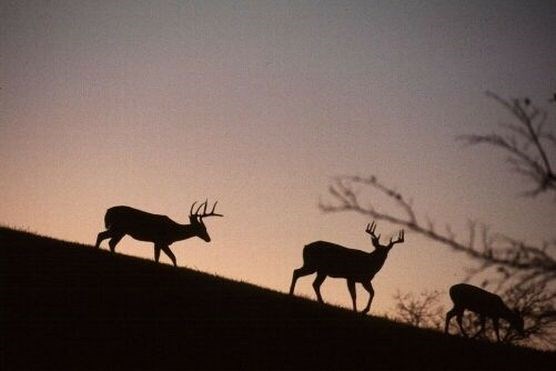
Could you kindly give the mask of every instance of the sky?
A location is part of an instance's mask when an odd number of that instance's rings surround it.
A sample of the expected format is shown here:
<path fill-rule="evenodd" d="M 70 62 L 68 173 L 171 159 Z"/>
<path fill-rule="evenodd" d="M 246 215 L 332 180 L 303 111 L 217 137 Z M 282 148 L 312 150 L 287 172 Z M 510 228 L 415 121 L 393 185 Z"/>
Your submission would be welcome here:
<path fill-rule="evenodd" d="M 179 265 L 287 292 L 293 269 L 302 266 L 302 246 L 319 239 L 369 251 L 373 248 L 364 230 L 369 220 L 362 216 L 348 213 L 325 214 L 318 209 L 319 200 L 330 200 L 326 190 L 337 174 L 373 175 L 412 199 L 417 210 L 440 225 L 449 224 L 463 235 L 469 217 L 489 225 L 492 229 L 536 244 L 555 235 L 554 201 L 545 196 L 533 200 L 517 196 L 528 185 L 504 166 L 504 156 L 490 148 L 466 147 L 454 139 L 460 134 L 492 132 L 499 123 L 512 119 L 499 104 L 485 96 L 487 89 L 506 97 L 529 97 L 555 115 L 556 107 L 546 101 L 556 89 L 556 4 L 550 1 L 117 1 L 3 1 L 0 6 L 0 224 L 92 245 L 103 226 L 105 209 L 115 205 L 128 205 L 185 222 L 192 202 L 208 198 L 225 217 L 205 219 L 212 242 L 193 239 L 172 244 Z M 373 282 L 375 293 L 371 314 L 391 313 L 395 292 L 444 291 L 464 278 L 472 261 L 407 231 L 405 244 L 396 245 Z M 351 304 L 344 280 L 328 279 L 321 288 L 326 301 L 347 307 Z M 117 252 L 153 259 L 152 245 L 126 237 L 118 246 Z M 298 280 L 296 293 L 315 299 L 309 276 Z M 379 221 L 377 231 L 387 238 L 397 233 L 398 227 Z M 362 288 L 358 288 L 360 309 L 368 298 Z"/>

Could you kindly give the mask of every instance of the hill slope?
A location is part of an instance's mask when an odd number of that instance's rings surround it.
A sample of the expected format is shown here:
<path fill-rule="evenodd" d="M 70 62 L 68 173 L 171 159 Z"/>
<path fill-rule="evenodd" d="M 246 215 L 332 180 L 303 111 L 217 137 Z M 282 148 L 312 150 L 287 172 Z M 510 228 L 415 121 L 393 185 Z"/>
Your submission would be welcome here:
<path fill-rule="evenodd" d="M 555 364 L 556 354 L 493 344 L 483 343 L 412 328 L 379 318 L 359 316 L 344 310 L 289 296 L 247 284 L 231 281 L 182 268 L 178 269 L 146 260 L 110 253 L 106 251 L 0 227 L 1 349 L 0 366 L 4 369 L 173 369 L 223 368 L 232 369 L 510 369 L 548 369 Z"/>

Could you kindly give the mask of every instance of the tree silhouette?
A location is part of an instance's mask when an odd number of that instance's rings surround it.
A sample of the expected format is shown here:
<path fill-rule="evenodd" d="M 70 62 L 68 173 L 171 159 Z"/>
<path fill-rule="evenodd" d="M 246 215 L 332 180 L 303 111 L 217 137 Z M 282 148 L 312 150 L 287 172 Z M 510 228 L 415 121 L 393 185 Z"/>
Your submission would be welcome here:
<path fill-rule="evenodd" d="M 503 292 L 504 299 L 511 307 L 518 308 L 525 320 L 525 337 L 530 345 L 536 346 L 543 349 L 552 349 L 556 348 L 556 311 L 554 306 L 554 302 L 556 298 L 556 293 L 553 288 L 549 288 L 547 283 L 535 285 L 518 285 L 510 288 Z M 511 343 L 518 342 L 522 339 L 514 333 L 506 331 L 502 336 L 502 341 Z"/>
<path fill-rule="evenodd" d="M 414 326 L 439 330 L 443 329 L 445 310 L 439 303 L 442 293 L 435 290 L 425 290 L 416 295 L 412 293 L 402 293 L 398 290 L 394 296 L 395 306 L 395 319 Z"/>
<path fill-rule="evenodd" d="M 515 123 L 502 123 L 500 131 L 488 134 L 477 134 L 463 135 L 458 138 L 472 145 L 487 144 L 502 150 L 507 156 L 507 160 L 513 170 L 518 174 L 527 178 L 534 187 L 530 190 L 525 192 L 526 195 L 535 196 L 547 192 L 556 192 L 556 175 L 552 167 L 548 152 L 551 146 L 556 148 L 556 136 L 546 127 L 548 115 L 546 111 L 536 106 L 529 98 L 517 99 L 505 99 L 492 92 L 487 92 L 487 95 L 501 104 L 517 119 Z"/>
<path fill-rule="evenodd" d="M 517 238 L 493 232 L 485 225 L 472 220 L 467 221 L 467 236 L 463 238 L 457 237 L 449 224 L 440 231 L 432 220 L 420 216 L 410 200 L 393 188 L 380 182 L 375 175 L 367 176 L 348 175 L 336 177 L 328 189 L 331 200 L 318 202 L 320 209 L 325 212 L 354 212 L 379 220 L 384 220 L 403 227 L 453 250 L 465 254 L 480 265 L 470 270 L 468 279 L 481 273 L 495 272 L 481 286 L 490 286 L 511 304 L 512 295 L 523 298 L 515 303 L 524 312 L 527 337 L 543 337 L 554 348 L 553 338 L 547 335 L 555 325 L 554 302 L 556 298 L 556 236 L 550 236 L 540 245 L 534 245 Z M 556 195 L 556 177 L 553 170 L 554 156 L 556 152 L 556 136 L 548 125 L 548 115 L 546 111 L 538 107 L 529 99 L 505 99 L 488 91 L 486 95 L 511 113 L 516 122 L 503 124 L 494 133 L 462 135 L 456 138 L 470 145 L 487 144 L 506 153 L 512 170 L 529 180 L 532 187 L 523 194 L 535 198 L 541 194 Z M 361 190 L 372 192 L 391 202 L 393 206 L 380 208 Z M 540 287 L 544 287 L 542 299 L 525 305 L 527 295 Z M 512 287 L 506 288 L 510 282 Z"/>

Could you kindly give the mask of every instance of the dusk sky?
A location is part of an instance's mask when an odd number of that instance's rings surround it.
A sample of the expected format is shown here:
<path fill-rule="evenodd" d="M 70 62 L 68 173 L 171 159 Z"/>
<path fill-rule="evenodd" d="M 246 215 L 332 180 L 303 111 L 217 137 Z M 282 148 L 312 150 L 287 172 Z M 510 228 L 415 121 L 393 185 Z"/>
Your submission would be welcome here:
<path fill-rule="evenodd" d="M 369 221 L 360 215 L 343 213 L 325 214 L 318 209 L 319 199 L 328 200 L 327 189 L 335 175 L 375 175 L 413 200 L 416 209 L 442 227 L 449 223 L 463 238 L 469 217 L 488 224 L 492 229 L 536 244 L 555 235 L 554 200 L 545 195 L 532 200 L 517 195 L 529 185 L 507 170 L 502 154 L 489 147 L 467 147 L 454 139 L 461 134 L 492 132 L 499 123 L 513 119 L 499 104 L 485 96 L 487 89 L 506 97 L 528 97 L 548 110 L 552 124 L 556 119 L 556 105 L 547 102 L 556 89 L 556 3 L 552 1 L 175 1 L 2 1 L 0 11 L 0 224 L 92 245 L 103 227 L 106 208 L 124 204 L 186 222 L 191 204 L 198 200 L 219 201 L 218 209 L 225 217 L 205 219 L 213 242 L 192 239 L 171 245 L 179 265 L 287 292 L 293 269 L 301 266 L 303 245 L 321 239 L 369 251 L 373 248 L 363 229 Z M 396 246 L 373 282 L 376 292 L 371 314 L 387 313 L 393 306 L 392 296 L 398 291 L 416 293 L 425 289 L 444 290 L 464 278 L 470 260 L 408 232 L 405 243 Z M 322 288 L 325 301 L 349 307 L 350 301 L 344 280 L 327 279 Z M 118 246 L 117 252 L 153 259 L 153 245 L 126 237 Z M 311 276 L 299 279 L 296 292 L 314 299 Z M 399 228 L 379 221 L 377 230 L 385 240 Z M 368 294 L 358 287 L 360 309 Z"/>

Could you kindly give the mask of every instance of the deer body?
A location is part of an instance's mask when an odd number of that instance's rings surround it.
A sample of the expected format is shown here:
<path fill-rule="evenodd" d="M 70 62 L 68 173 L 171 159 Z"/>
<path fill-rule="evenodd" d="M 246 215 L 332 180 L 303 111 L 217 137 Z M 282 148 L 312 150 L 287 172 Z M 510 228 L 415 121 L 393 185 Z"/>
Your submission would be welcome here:
<path fill-rule="evenodd" d="M 115 206 L 107 210 L 105 217 L 105 225 L 107 229 L 121 231 L 137 240 L 151 242 L 158 242 L 165 243 L 169 245 L 174 242 L 187 239 L 194 236 L 194 232 L 190 224 L 180 224 L 167 217 L 169 216 L 153 214 L 126 206 Z M 204 240 L 209 243 L 210 238 Z"/>
<path fill-rule="evenodd" d="M 374 250 L 371 254 L 364 251 L 349 248 L 326 241 L 316 241 L 305 246 L 303 253 L 304 261 L 304 265 L 314 267 L 316 272 L 320 272 L 334 278 L 345 278 L 352 277 L 354 281 L 359 282 L 370 281 L 378 271 L 382 268 L 387 256 L 387 252 Z"/>
<path fill-rule="evenodd" d="M 172 243 L 197 236 L 207 242 L 211 240 L 202 219 L 208 216 L 221 216 L 223 215 L 214 213 L 216 202 L 210 213 L 206 213 L 207 202 L 203 202 L 193 214 L 194 203 L 191 208 L 190 217 L 190 224 L 181 224 L 174 221 L 167 216 L 150 213 L 127 206 L 116 206 L 108 209 L 105 216 L 105 226 L 107 230 L 98 234 L 95 246 L 98 249 L 102 240 L 110 238 L 109 244 L 111 252 L 114 252 L 116 246 L 126 234 L 137 240 L 150 242 L 154 242 L 155 261 L 159 262 L 160 252 L 162 251 L 171 259 L 174 266 L 177 266 L 176 259 L 169 247 Z M 199 215 L 199 212 L 204 206 L 203 213 Z"/>
<path fill-rule="evenodd" d="M 324 302 L 319 289 L 327 276 L 346 279 L 352 302 L 354 311 L 356 311 L 356 295 L 355 284 L 360 282 L 369 294 L 369 301 L 361 313 L 367 313 L 370 309 L 374 293 L 371 281 L 384 264 L 389 251 L 395 243 L 404 242 L 404 232 L 400 232 L 397 241 L 392 241 L 387 245 L 380 245 L 379 240 L 380 236 L 375 236 L 374 231 L 377 225 L 373 224 L 367 226 L 366 232 L 370 234 L 375 250 L 369 253 L 359 250 L 349 248 L 326 241 L 316 241 L 305 246 L 303 250 L 303 267 L 294 270 L 289 294 L 294 294 L 295 285 L 298 278 L 315 273 L 317 273 L 313 286 L 319 302 Z"/>
<path fill-rule="evenodd" d="M 449 323 L 452 317 L 456 315 L 458 324 L 463 335 L 467 336 L 462 324 L 462 318 L 465 310 L 469 310 L 479 315 L 481 327 L 474 337 L 483 332 L 486 321 L 486 318 L 491 318 L 495 332 L 498 341 L 500 341 L 499 330 L 499 318 L 507 320 L 513 328 L 520 332 L 523 332 L 523 320 L 518 313 L 511 310 L 498 295 L 489 292 L 478 287 L 463 283 L 457 284 L 451 287 L 449 293 L 454 305 L 452 309 L 447 312 L 445 326 L 445 333 L 449 332 Z"/>

